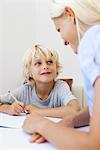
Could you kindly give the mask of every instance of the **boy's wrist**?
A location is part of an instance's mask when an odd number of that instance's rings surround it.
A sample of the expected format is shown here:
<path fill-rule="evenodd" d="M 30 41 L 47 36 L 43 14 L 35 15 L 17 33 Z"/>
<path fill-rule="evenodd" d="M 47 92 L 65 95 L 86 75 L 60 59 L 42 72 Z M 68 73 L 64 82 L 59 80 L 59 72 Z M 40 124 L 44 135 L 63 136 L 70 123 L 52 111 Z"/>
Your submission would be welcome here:
<path fill-rule="evenodd" d="M 72 125 L 73 127 L 77 127 L 77 115 L 75 114 L 72 118 Z"/>
<path fill-rule="evenodd" d="M 6 105 L 5 112 L 8 114 L 10 114 L 10 109 L 11 105 Z"/>
<path fill-rule="evenodd" d="M 6 113 L 10 113 L 9 112 L 10 105 L 6 104 L 0 104 L 0 112 Z"/>
<path fill-rule="evenodd" d="M 76 126 L 76 122 L 77 112 L 68 116 L 65 116 L 58 124 L 61 126 L 70 127 L 74 128 Z"/>
<path fill-rule="evenodd" d="M 80 118 L 79 120 L 80 116 L 79 118 L 80 114 L 79 112 L 77 113 L 73 116 L 73 124 L 75 128 L 80 127 L 81 123 Z"/>

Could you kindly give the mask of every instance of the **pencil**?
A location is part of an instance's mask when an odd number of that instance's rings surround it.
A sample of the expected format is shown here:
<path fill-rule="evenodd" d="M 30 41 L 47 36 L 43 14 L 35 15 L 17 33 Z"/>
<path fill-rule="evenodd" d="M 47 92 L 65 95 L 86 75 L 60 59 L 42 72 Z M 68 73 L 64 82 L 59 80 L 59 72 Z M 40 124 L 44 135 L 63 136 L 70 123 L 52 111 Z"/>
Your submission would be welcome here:
<path fill-rule="evenodd" d="M 14 95 L 9 91 L 8 92 L 9 94 L 17 103 L 18 101 Z"/>
<path fill-rule="evenodd" d="M 8 90 L 9 95 L 16 101 L 14 102 L 18 102 L 17 98 L 9 91 Z M 28 114 L 27 110 L 24 110 L 26 114 Z"/>

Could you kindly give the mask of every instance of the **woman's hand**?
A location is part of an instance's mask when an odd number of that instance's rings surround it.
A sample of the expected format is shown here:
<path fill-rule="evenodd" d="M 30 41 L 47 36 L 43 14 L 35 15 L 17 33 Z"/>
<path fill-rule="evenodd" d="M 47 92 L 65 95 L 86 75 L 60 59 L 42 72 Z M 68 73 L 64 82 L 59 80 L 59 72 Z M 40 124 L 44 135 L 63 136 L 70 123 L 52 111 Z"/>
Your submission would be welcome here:
<path fill-rule="evenodd" d="M 46 141 L 46 140 L 43 136 L 39 134 L 41 132 L 39 132 L 42 128 L 46 122 L 51 121 L 43 117 L 38 113 L 34 112 L 31 113 L 31 114 L 27 116 L 22 127 L 24 131 L 29 132 L 27 133 L 32 133 L 32 135 L 29 141 L 31 142 L 42 143 Z M 60 126 L 69 127 L 74 127 L 74 122 L 73 122 L 76 115 L 75 113 L 72 114 L 67 116 L 62 119 L 63 120 L 57 123 L 59 127 Z"/>
<path fill-rule="evenodd" d="M 27 115 L 27 116 L 24 122 L 22 127 L 25 132 L 32 133 L 32 135 L 29 141 L 32 143 L 32 142 L 41 143 L 45 142 L 46 140 L 43 136 L 39 134 L 40 130 L 42 130 L 42 128 L 46 122 L 50 121 L 49 120 L 43 117 L 39 114 L 35 112 L 30 113 L 32 114 Z"/>
<path fill-rule="evenodd" d="M 24 130 L 25 131 L 29 133 L 36 133 L 37 131 L 41 126 L 43 121 L 47 119 L 44 118 L 39 114 L 35 112 L 30 113 L 32 114 L 27 115 L 27 116 L 24 122 L 22 127 Z"/>

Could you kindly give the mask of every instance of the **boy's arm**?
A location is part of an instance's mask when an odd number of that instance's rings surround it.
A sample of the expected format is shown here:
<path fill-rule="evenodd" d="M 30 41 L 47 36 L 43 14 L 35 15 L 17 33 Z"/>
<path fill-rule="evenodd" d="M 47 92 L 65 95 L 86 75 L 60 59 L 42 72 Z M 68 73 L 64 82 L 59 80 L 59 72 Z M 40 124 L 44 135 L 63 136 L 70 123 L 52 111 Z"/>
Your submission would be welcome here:
<path fill-rule="evenodd" d="M 19 87 L 10 93 L 8 92 L 2 95 L 0 95 L 0 112 L 7 113 L 11 115 L 19 115 L 19 113 L 24 111 L 24 107 L 25 107 L 24 103 L 20 100 L 20 96 L 23 100 L 23 93 L 26 93 L 22 91 L 24 90 L 24 86 L 25 85 L 23 85 Z M 14 99 L 18 99 L 18 101 L 16 100 Z M 16 98 L 13 98 L 14 97 Z"/>
<path fill-rule="evenodd" d="M 10 107 L 10 105 L 8 104 L 4 104 L 0 103 L 0 112 L 4 113 L 8 113 L 8 111 Z"/>
<path fill-rule="evenodd" d="M 90 120 L 90 116 L 89 112 L 88 107 L 86 107 L 84 108 L 73 117 L 73 123 L 74 127 L 80 127 L 84 126 L 89 125 Z"/>
<path fill-rule="evenodd" d="M 80 111 L 80 107 L 76 100 L 72 100 L 65 106 L 58 107 L 52 108 L 35 108 L 35 110 L 33 105 L 33 110 L 31 105 L 31 112 L 35 112 L 34 111 L 42 115 L 42 116 L 51 117 L 56 117 L 61 118 L 67 115 L 73 114 L 77 112 L 78 111 Z"/>
<path fill-rule="evenodd" d="M 90 117 L 89 112 L 87 107 L 84 108 L 77 112 L 73 113 L 72 113 L 69 115 L 64 116 L 62 120 L 59 122 L 57 123 L 61 126 L 68 127 L 75 127 L 75 128 L 84 126 L 89 125 L 89 123 Z"/>
<path fill-rule="evenodd" d="M 0 112 L 4 113 L 8 113 L 8 112 L 10 105 L 11 104 L 3 103 L 2 102 L 2 96 L 0 96 Z"/>

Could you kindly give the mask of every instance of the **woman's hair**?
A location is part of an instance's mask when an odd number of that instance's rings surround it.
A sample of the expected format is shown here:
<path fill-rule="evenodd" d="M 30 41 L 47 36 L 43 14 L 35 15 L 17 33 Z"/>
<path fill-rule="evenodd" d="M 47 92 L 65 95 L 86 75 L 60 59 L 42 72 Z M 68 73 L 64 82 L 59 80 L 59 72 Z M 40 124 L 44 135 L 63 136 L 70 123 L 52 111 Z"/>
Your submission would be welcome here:
<path fill-rule="evenodd" d="M 79 40 L 80 40 L 80 36 L 84 36 L 83 35 L 87 28 L 88 27 L 98 24 L 100 24 L 100 0 L 53 0 L 51 10 L 51 17 L 52 19 L 55 18 L 59 17 L 64 14 L 64 11 L 65 7 L 70 7 L 73 11 L 75 14 L 76 19 L 76 23 L 78 35 Z"/>
<path fill-rule="evenodd" d="M 55 63 L 56 63 L 57 71 L 57 75 L 58 75 L 62 66 L 61 65 L 59 61 L 59 57 L 57 52 L 53 50 L 51 50 L 39 44 L 33 44 L 33 46 L 26 51 L 23 58 L 23 72 L 24 80 L 25 82 L 33 84 L 34 82 L 34 80 L 31 75 L 32 73 L 32 61 L 35 59 L 40 59 L 43 55 L 46 59 L 47 60 L 52 60 L 54 64 Z"/>

